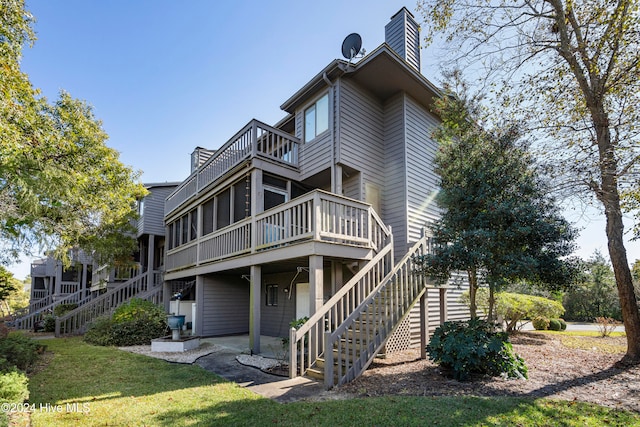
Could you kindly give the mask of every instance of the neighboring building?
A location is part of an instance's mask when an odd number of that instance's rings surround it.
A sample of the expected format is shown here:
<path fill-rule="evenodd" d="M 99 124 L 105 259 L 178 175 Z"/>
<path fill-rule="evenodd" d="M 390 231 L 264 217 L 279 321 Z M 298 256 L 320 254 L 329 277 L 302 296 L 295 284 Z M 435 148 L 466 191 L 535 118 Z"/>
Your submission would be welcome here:
<path fill-rule="evenodd" d="M 34 261 L 31 267 L 31 296 L 29 309 L 13 322 L 18 329 L 33 329 L 46 313 L 52 312 L 56 305 L 64 303 L 78 303 L 78 308 L 67 314 L 58 318 L 58 324 L 62 323 L 62 333 L 82 332 L 94 318 L 115 308 L 120 304 L 135 296 L 157 298 L 152 293 L 154 287 L 161 291 L 162 271 L 164 266 L 165 234 L 163 221 L 164 203 L 166 197 L 177 187 L 178 183 L 153 183 L 144 185 L 149 193 L 139 201 L 139 216 L 135 225 L 136 230 L 137 248 L 130 262 L 118 266 L 96 265 L 90 256 L 79 250 L 71 251 L 71 265 L 66 268 L 56 259 L 49 257 Z"/>
<path fill-rule="evenodd" d="M 430 108 L 440 91 L 420 73 L 419 28 L 411 13 L 403 7 L 385 28 L 386 42 L 358 61 L 333 60 L 281 106 L 287 115 L 272 127 L 254 119 L 216 151 L 197 148 L 192 157 L 192 172 L 165 201 L 166 234 L 165 298 L 181 288 L 196 305 L 195 332 L 202 337 L 249 333 L 251 350 L 260 353 L 260 335 L 290 337 L 289 322 L 304 317 L 312 318 L 291 337 L 291 374 L 322 372 L 328 386 L 350 380 L 364 370 L 378 351 L 393 351 L 424 344 L 427 332 L 445 319 L 468 318 L 468 311 L 458 300 L 461 289 L 431 289 L 425 279 L 412 274 L 411 255 L 429 250 L 429 240 L 422 237 L 423 229 L 440 215 L 433 199 L 439 188 L 433 162 L 437 146 L 430 134 L 439 121 Z M 323 352 L 323 346 L 333 346 L 334 352 Z M 335 357 L 343 363 L 326 363 Z"/>

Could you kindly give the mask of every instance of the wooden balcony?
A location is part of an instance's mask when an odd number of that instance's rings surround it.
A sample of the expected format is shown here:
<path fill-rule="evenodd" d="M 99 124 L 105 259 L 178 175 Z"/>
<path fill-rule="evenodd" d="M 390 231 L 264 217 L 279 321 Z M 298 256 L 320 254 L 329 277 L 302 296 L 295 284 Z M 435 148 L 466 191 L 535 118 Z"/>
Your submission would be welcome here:
<path fill-rule="evenodd" d="M 308 241 L 330 243 L 376 251 L 385 245 L 390 236 L 390 230 L 383 223 L 369 204 L 339 196 L 320 190 L 316 190 L 288 202 L 199 238 L 191 242 L 168 251 L 166 259 L 166 271 L 170 272 L 243 255 L 254 254 L 284 247 L 296 243 Z"/>
<path fill-rule="evenodd" d="M 165 205 L 165 217 L 186 202 L 190 200 L 211 184 L 220 178 L 227 172 L 247 159 L 259 157 L 297 168 L 298 166 L 299 139 L 295 137 L 256 120 L 252 121 L 236 134 L 219 149 L 200 167 L 195 171 L 171 194 L 167 197 Z"/>

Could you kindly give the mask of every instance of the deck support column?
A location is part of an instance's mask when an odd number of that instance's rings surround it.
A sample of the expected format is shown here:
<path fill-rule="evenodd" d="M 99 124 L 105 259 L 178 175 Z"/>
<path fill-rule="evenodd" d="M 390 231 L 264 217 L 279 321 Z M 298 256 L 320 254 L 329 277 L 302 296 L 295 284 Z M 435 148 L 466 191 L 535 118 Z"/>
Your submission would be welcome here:
<path fill-rule="evenodd" d="M 309 257 L 309 272 L 310 294 L 310 316 L 316 313 L 322 306 L 324 302 L 323 281 L 323 256 L 313 255 Z"/>
<path fill-rule="evenodd" d="M 249 343 L 252 354 L 260 354 L 260 342 L 261 304 L 261 267 L 258 265 L 252 265 L 250 268 L 250 308 Z"/>
<path fill-rule="evenodd" d="M 426 288 L 424 292 L 421 296 L 419 301 L 420 319 L 420 356 L 422 359 L 426 359 L 426 349 L 428 333 L 428 320 L 427 297 L 428 291 Z"/>
<path fill-rule="evenodd" d="M 192 328 L 192 335 L 202 335 L 204 326 L 203 316 L 204 312 L 204 276 L 200 275 L 196 275 L 195 290 L 196 308 L 195 319 L 193 319 Z"/>
<path fill-rule="evenodd" d="M 447 289 L 445 288 L 440 288 L 439 290 L 439 294 L 440 316 L 440 324 L 442 324 L 448 320 L 447 303 L 446 301 L 447 297 Z"/>
<path fill-rule="evenodd" d="M 155 236 L 151 234 L 150 234 L 148 238 L 148 242 L 147 267 L 147 271 L 150 272 L 154 270 L 154 264 L 155 242 Z M 153 277 L 150 277 L 150 281 L 153 281 Z"/>

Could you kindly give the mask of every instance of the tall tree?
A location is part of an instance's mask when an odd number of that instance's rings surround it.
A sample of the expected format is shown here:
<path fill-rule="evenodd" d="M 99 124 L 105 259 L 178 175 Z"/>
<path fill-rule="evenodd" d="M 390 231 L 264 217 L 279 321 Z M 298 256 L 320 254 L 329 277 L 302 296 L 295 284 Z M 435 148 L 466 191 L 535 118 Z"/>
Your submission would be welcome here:
<path fill-rule="evenodd" d="M 51 104 L 33 88 L 27 75 L 20 70 L 20 63 L 23 47 L 31 45 L 35 39 L 32 27 L 33 17 L 26 11 L 23 0 L 0 0 L 0 243 L 2 247 L 0 262 L 9 262 L 23 252 L 33 250 L 51 250 L 58 257 L 66 261 L 68 250 L 74 247 L 81 247 L 87 251 L 99 250 L 96 254 L 101 262 L 131 254 L 134 241 L 125 235 L 131 228 L 131 220 L 136 217 L 135 203 L 146 191 L 138 181 L 139 174 L 120 162 L 118 152 L 106 146 L 107 136 L 89 105 L 63 92 L 55 103 Z"/>
<path fill-rule="evenodd" d="M 467 271 L 470 287 L 470 314 L 475 317 L 476 309 L 475 295 L 481 281 L 489 285 L 489 316 L 493 314 L 494 293 L 507 283 L 524 279 L 560 287 L 570 278 L 566 273 L 572 270 L 560 259 L 572 252 L 575 233 L 566 220 L 559 214 L 553 199 L 545 193 L 531 166 L 532 161 L 525 145 L 519 141 L 515 128 L 503 128 L 487 131 L 479 125 L 473 104 L 459 98 L 446 97 L 437 102 L 437 108 L 443 123 L 434 135 L 440 146 L 435 159 L 437 173 L 441 178 L 439 195 L 435 199 L 444 212 L 433 227 L 434 253 L 423 257 L 422 264 L 424 271 L 442 282 L 447 280 L 453 271 Z"/>
<path fill-rule="evenodd" d="M 615 275 L 627 337 L 628 349 L 624 361 L 640 363 L 640 317 L 623 239 L 624 226 L 620 199 L 637 187 L 640 170 L 640 147 L 638 129 L 640 121 L 640 20 L 638 16 L 638 0 L 422 0 L 420 8 L 424 17 L 428 43 L 437 38 L 442 40 L 457 67 L 478 72 L 481 86 L 493 90 L 496 114 L 516 118 L 529 131 L 540 135 L 539 157 L 550 165 L 553 175 L 574 194 L 581 194 L 600 203 L 605 215 L 609 254 Z"/>

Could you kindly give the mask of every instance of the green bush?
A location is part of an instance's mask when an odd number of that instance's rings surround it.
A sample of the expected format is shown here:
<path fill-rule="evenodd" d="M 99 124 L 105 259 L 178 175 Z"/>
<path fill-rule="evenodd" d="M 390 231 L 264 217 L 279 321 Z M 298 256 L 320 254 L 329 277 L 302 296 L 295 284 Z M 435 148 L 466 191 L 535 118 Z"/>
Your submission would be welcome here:
<path fill-rule="evenodd" d="M 113 323 L 110 316 L 103 316 L 94 320 L 89 326 L 83 337 L 84 341 L 91 344 L 103 346 L 109 346 L 114 345 L 112 334 L 112 327 Z"/>
<path fill-rule="evenodd" d="M 120 346 L 143 345 L 149 344 L 151 340 L 164 335 L 167 327 L 166 314 L 162 308 L 146 300 L 135 298 L 127 303 L 122 305 L 115 310 L 113 316 L 100 318 L 93 322 L 85 334 L 84 340 L 90 344 L 106 346 Z"/>
<path fill-rule="evenodd" d="M 535 330 L 547 330 L 549 327 L 550 320 L 548 318 L 544 317 L 537 317 L 532 320 L 532 324 Z"/>
<path fill-rule="evenodd" d="M 42 324 L 44 333 L 45 332 L 55 332 L 56 317 L 53 315 L 49 314 L 44 316 L 43 320 L 43 324 Z"/>
<path fill-rule="evenodd" d="M 557 319 L 550 319 L 549 321 L 549 325 L 548 329 L 554 331 L 560 331 L 561 329 L 561 324 L 559 320 Z"/>
<path fill-rule="evenodd" d="M 113 319 L 114 323 L 119 323 L 139 319 L 148 319 L 152 321 L 160 322 L 166 324 L 166 317 L 167 315 L 163 308 L 149 301 L 138 298 L 133 298 L 128 302 L 121 305 L 114 311 L 112 319 Z"/>
<path fill-rule="evenodd" d="M 43 353 L 46 347 L 37 341 L 30 338 L 19 332 L 11 332 L 4 338 L 0 339 L 0 353 L 7 362 L 2 362 L 6 367 L 13 367 L 25 371 L 35 362 L 41 353 Z"/>
<path fill-rule="evenodd" d="M 565 331 L 567 328 L 567 324 L 565 320 L 563 319 L 557 319 L 560 323 L 560 329 L 561 331 Z"/>
<path fill-rule="evenodd" d="M 27 400 L 29 396 L 28 385 L 28 379 L 25 373 L 15 370 L 5 371 L 7 372 L 0 372 L 0 403 L 22 403 Z"/>
<path fill-rule="evenodd" d="M 504 375 L 510 378 L 527 378 L 527 368 L 522 358 L 514 353 L 507 334 L 503 332 L 493 332 L 489 323 L 480 319 L 472 319 L 468 321 L 446 322 L 437 328 L 427 347 L 430 359 L 437 363 L 457 380 L 462 381 L 471 379 L 472 375 L 477 374 L 493 376 Z"/>
<path fill-rule="evenodd" d="M 53 313 L 56 317 L 62 316 L 67 313 L 77 308 L 79 304 L 75 303 L 67 303 L 63 304 L 60 304 L 55 307 Z"/>

